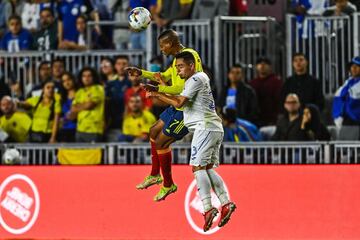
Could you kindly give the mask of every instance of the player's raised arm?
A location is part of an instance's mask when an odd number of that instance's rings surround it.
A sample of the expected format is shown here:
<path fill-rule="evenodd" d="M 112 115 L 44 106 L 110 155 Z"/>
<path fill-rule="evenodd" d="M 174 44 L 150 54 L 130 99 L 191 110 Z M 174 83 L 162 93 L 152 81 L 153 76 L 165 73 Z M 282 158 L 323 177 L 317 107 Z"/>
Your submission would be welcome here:
<path fill-rule="evenodd" d="M 158 74 L 158 72 L 153 72 L 142 69 L 135 67 L 127 67 L 125 69 L 130 76 L 135 75 L 143 77 L 141 78 L 146 78 L 152 81 L 154 81 L 158 82 L 160 81 L 156 78 L 156 74 Z M 167 69 L 165 72 L 161 72 L 161 78 L 166 82 L 171 79 L 171 69 Z"/>
<path fill-rule="evenodd" d="M 147 92 L 146 95 L 148 97 L 156 97 L 160 99 L 160 100 L 173 106 L 176 108 L 182 108 L 188 100 L 188 98 L 184 96 L 170 96 L 163 93 L 157 92 Z"/>

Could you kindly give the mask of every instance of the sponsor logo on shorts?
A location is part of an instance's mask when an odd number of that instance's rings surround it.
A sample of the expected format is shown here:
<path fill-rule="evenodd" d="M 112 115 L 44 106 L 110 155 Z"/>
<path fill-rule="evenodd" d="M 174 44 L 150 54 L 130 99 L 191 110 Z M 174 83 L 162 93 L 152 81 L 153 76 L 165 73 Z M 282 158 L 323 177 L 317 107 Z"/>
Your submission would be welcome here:
<path fill-rule="evenodd" d="M 38 190 L 36 186 L 32 180 L 28 177 L 24 175 L 20 174 L 15 174 L 8 177 L 1 183 L 0 188 L 0 226 L 4 228 L 8 232 L 14 234 L 22 234 L 30 230 L 36 221 L 37 220 L 40 208 L 40 199 Z"/>

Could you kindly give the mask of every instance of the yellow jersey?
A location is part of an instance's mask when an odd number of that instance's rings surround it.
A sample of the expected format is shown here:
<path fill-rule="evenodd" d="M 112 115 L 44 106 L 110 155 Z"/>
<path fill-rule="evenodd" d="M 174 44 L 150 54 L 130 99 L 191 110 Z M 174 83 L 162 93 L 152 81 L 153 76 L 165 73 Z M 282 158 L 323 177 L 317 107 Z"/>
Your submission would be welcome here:
<path fill-rule="evenodd" d="M 96 84 L 91 86 L 87 88 L 81 88 L 77 91 L 74 99 L 72 103 L 73 105 L 77 104 L 81 104 L 87 102 L 93 102 L 97 104 L 93 109 L 89 110 L 84 110 L 79 112 L 77 118 L 77 132 L 102 134 L 104 130 L 104 114 L 105 96 L 104 87 L 100 85 Z"/>
<path fill-rule="evenodd" d="M 123 124 L 123 128 L 122 130 L 123 134 L 130 135 L 136 137 L 138 137 L 145 133 L 149 133 L 150 127 L 155 123 L 156 119 L 155 117 L 150 111 L 144 110 L 142 114 L 139 116 L 132 116 L 131 114 L 127 114 L 124 118 Z"/>
<path fill-rule="evenodd" d="M 36 96 L 27 99 L 26 102 L 30 104 L 33 108 L 32 115 L 32 125 L 31 130 L 34 132 L 51 133 L 52 131 L 53 123 L 53 119 L 50 119 L 51 115 L 51 109 L 52 103 L 47 105 L 45 105 L 42 103 L 37 104 L 40 100 L 40 96 Z M 60 114 L 61 112 L 61 106 L 60 95 L 56 94 L 55 95 L 54 110 L 54 114 Z"/>
<path fill-rule="evenodd" d="M 164 93 L 174 95 L 179 95 L 183 90 L 185 82 L 185 79 L 181 79 L 180 76 L 178 76 L 175 64 L 176 64 L 176 59 L 175 57 L 171 65 L 166 71 L 161 73 L 162 78 L 167 82 L 171 80 L 172 85 L 168 86 L 159 85 L 159 90 L 157 91 Z M 196 72 L 202 72 L 203 70 L 202 66 L 202 62 L 199 55 L 194 49 L 189 48 L 185 48 L 180 51 L 182 52 L 187 51 L 193 54 L 193 55 L 195 59 L 195 66 Z M 157 81 L 154 77 L 155 72 L 153 72 L 142 70 L 142 76 L 149 79 L 153 81 Z"/>
<path fill-rule="evenodd" d="M 6 132 L 9 136 L 12 141 L 21 143 L 26 142 L 30 128 L 31 128 L 32 121 L 30 117 L 25 113 L 21 112 L 15 112 L 10 118 L 6 118 L 6 116 L 2 116 L 0 119 L 0 128 Z"/>

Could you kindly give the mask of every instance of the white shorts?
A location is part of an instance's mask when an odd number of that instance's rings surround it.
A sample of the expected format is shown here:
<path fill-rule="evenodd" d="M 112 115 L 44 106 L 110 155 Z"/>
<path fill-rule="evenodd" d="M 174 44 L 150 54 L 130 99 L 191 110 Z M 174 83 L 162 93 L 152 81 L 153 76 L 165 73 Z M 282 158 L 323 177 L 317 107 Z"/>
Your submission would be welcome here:
<path fill-rule="evenodd" d="M 217 167 L 219 164 L 219 156 L 221 144 L 223 140 L 224 133 L 221 132 L 202 130 L 195 129 L 193 137 L 191 144 L 191 154 L 190 165 L 195 166 L 205 166 L 209 164 L 214 164 L 214 167 Z"/>

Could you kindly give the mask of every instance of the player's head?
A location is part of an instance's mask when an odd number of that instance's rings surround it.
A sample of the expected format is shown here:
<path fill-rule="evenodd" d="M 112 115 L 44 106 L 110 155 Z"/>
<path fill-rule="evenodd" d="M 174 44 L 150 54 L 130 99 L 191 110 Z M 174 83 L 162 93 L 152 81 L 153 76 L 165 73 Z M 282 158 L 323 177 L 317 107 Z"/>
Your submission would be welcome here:
<path fill-rule="evenodd" d="M 350 70 L 351 76 L 355 78 L 360 77 L 360 56 L 356 57 L 354 57 L 351 62 L 350 65 L 351 63 Z"/>
<path fill-rule="evenodd" d="M 8 22 L 8 27 L 10 32 L 15 35 L 19 33 L 22 27 L 21 17 L 17 15 L 13 15 L 9 17 Z"/>
<path fill-rule="evenodd" d="M 240 64 L 235 64 L 229 69 L 228 74 L 228 79 L 231 85 L 232 84 L 236 84 L 242 81 L 243 79 L 243 70 Z"/>
<path fill-rule="evenodd" d="M 195 70 L 195 59 L 192 53 L 188 52 L 181 52 L 175 56 L 176 60 L 176 67 L 178 75 L 183 79 L 187 79 L 193 75 L 196 71 Z"/>
<path fill-rule="evenodd" d="M 135 94 L 131 96 L 128 103 L 128 109 L 130 113 L 140 113 L 142 110 L 143 105 L 142 104 L 142 100 L 140 96 L 136 94 Z"/>
<path fill-rule="evenodd" d="M 288 94 L 285 100 L 284 107 L 289 114 L 295 114 L 299 112 L 300 106 L 300 101 L 297 95 L 293 93 L 289 93 L 291 94 Z"/>
<path fill-rule="evenodd" d="M 54 21 L 55 20 L 53 10 L 50 8 L 45 8 L 40 11 L 40 22 L 42 27 L 45 28 L 49 27 Z"/>
<path fill-rule="evenodd" d="M 165 55 L 167 56 L 176 54 L 180 45 L 180 40 L 177 32 L 171 29 L 170 29 L 163 31 L 158 37 L 159 44 L 161 52 Z"/>
<path fill-rule="evenodd" d="M 10 115 L 14 112 L 15 108 L 14 109 L 14 104 L 11 97 L 9 96 L 4 96 L 1 100 L 1 112 L 6 116 Z"/>
<path fill-rule="evenodd" d="M 293 57 L 292 62 L 295 73 L 299 75 L 305 74 L 307 72 L 308 62 L 307 58 L 306 57 L 303 53 L 295 53 Z"/>

